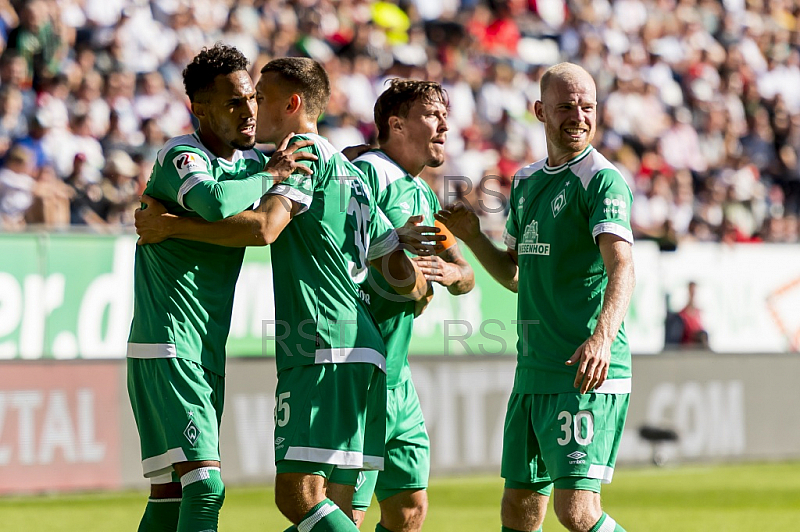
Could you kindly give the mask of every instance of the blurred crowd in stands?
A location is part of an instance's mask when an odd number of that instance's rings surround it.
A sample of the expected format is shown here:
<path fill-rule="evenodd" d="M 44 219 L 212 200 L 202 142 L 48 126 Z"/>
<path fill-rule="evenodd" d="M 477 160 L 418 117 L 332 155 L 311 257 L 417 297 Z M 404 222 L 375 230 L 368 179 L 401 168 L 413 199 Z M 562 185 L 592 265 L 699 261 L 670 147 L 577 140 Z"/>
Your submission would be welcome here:
<path fill-rule="evenodd" d="M 531 110 L 538 97 L 538 80 L 545 67 L 565 59 L 583 65 L 598 81 L 600 125 L 594 145 L 621 168 L 636 195 L 631 217 L 636 237 L 655 240 L 666 251 L 685 241 L 760 242 L 798 242 L 800 205 L 800 2 L 796 0 L 403 0 L 397 2 L 345 0 L 0 0 L 0 159 L 0 231 L 14 231 L 38 223 L 52 230 L 80 224 L 102 232 L 128 226 L 158 151 L 166 138 L 193 131 L 195 126 L 182 85 L 182 69 L 202 47 L 221 41 L 237 46 L 252 61 L 254 78 L 269 58 L 305 54 L 323 63 L 332 78 L 333 95 L 320 129 L 339 148 L 373 140 L 372 108 L 388 77 L 410 77 L 441 81 L 451 97 L 447 164 L 424 175 L 445 203 L 458 198 L 472 203 L 496 237 L 502 233 L 509 187 L 516 169 L 545 156 L 544 131 Z"/>

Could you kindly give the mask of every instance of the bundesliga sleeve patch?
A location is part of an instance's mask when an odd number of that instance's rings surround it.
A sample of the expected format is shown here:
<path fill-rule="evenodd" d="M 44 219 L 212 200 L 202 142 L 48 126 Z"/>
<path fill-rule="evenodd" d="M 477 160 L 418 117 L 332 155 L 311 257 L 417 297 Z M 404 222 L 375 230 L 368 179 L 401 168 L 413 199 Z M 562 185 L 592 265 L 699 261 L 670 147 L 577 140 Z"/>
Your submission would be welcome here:
<path fill-rule="evenodd" d="M 188 153 L 181 153 L 173 159 L 173 164 L 181 180 L 191 173 L 195 173 L 199 171 L 207 171 L 207 166 L 205 160 L 200 155 L 186 152 Z"/>

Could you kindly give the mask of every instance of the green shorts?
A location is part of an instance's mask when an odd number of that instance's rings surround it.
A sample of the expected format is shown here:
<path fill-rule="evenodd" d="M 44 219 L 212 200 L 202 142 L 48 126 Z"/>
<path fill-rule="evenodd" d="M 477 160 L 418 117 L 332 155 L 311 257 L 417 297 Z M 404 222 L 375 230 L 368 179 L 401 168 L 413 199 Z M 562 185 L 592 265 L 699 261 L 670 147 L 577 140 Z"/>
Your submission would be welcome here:
<path fill-rule="evenodd" d="M 369 506 L 374 492 L 379 502 L 402 491 L 423 489 L 427 488 L 430 468 L 430 444 L 420 403 L 412 380 L 409 378 L 396 387 L 388 390 L 386 429 L 386 459 L 383 471 L 362 471 L 356 479 L 352 472 L 336 469 L 330 478 L 331 482 L 357 486 L 353 499 L 353 509 L 365 511 Z"/>
<path fill-rule="evenodd" d="M 327 363 L 289 368 L 279 373 L 276 391 L 275 424 L 275 457 L 278 473 L 296 472 L 322 474 L 327 477 L 335 466 L 350 469 L 382 469 L 384 462 L 384 445 L 386 425 L 386 375 L 379 367 L 368 363 Z"/>
<path fill-rule="evenodd" d="M 225 384 L 224 378 L 205 369 L 197 363 L 179 358 L 165 358 L 145 359 L 127 358 L 127 383 L 130 400 L 140 439 L 143 474 L 148 478 L 162 476 L 172 471 L 172 464 L 189 461 L 220 460 L 219 447 L 219 428 L 223 409 Z"/>
<path fill-rule="evenodd" d="M 524 487 L 542 492 L 543 487 L 553 482 L 557 488 L 599 490 L 599 484 L 611 482 L 616 458 L 628 410 L 629 394 L 584 394 L 570 393 L 545 395 L 511 393 L 505 421 L 501 473 L 509 487 Z M 581 479 L 588 479 L 592 482 L 575 483 Z"/>

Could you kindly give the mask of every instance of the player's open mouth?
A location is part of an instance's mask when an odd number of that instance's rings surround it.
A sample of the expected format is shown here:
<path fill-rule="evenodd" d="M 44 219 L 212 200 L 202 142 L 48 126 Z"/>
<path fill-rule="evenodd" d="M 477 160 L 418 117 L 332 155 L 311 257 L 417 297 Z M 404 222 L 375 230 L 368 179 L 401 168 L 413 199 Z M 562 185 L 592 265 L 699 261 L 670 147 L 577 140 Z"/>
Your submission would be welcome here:
<path fill-rule="evenodd" d="M 583 136 L 586 132 L 586 130 L 578 128 L 565 128 L 564 131 L 569 135 L 572 137 L 577 138 Z"/>
<path fill-rule="evenodd" d="M 255 126 L 254 124 L 250 124 L 243 127 L 239 130 L 241 134 L 250 135 L 254 135 L 255 133 Z"/>

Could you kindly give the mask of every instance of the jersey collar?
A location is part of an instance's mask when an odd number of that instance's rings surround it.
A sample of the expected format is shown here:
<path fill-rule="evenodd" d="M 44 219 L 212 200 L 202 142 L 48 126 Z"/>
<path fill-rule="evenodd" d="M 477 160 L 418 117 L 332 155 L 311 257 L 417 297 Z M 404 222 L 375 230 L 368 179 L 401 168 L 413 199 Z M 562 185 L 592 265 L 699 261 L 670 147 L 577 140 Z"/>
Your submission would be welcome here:
<path fill-rule="evenodd" d="M 572 159 L 558 166 L 554 167 L 550 166 L 545 162 L 543 169 L 544 172 L 550 174 L 556 174 L 561 172 L 568 167 L 573 165 L 579 162 L 588 156 L 588 155 L 594 148 L 590 145 L 588 145 L 583 152 L 576 156 Z"/>

